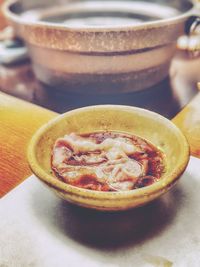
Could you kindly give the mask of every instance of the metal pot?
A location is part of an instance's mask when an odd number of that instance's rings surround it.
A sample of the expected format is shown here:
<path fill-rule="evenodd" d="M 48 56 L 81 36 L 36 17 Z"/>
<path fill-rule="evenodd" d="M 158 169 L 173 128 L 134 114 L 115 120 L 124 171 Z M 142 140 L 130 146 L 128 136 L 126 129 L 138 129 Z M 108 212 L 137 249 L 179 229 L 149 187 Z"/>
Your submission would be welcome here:
<path fill-rule="evenodd" d="M 55 1 L 34 1 L 34 3 L 16 0 L 7 2 L 4 6 L 4 13 L 14 28 L 17 36 L 24 39 L 29 50 L 35 73 L 38 79 L 54 88 L 58 88 L 62 90 L 92 93 L 121 93 L 140 90 L 154 85 L 164 79 L 168 74 L 171 60 L 176 50 L 177 39 L 186 32 L 199 15 L 198 5 L 186 0 L 173 0 L 167 1 L 167 7 L 162 0 L 146 1 L 119 1 L 115 0 L 107 1 L 80 0 L 76 1 L 65 0 L 59 5 L 55 6 Z"/>

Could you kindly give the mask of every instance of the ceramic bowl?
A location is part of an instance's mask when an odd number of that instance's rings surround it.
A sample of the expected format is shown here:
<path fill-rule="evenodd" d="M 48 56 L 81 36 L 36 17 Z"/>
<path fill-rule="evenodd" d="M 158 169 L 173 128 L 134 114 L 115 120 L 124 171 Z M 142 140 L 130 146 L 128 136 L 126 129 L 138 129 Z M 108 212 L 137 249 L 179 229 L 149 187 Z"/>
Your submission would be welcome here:
<path fill-rule="evenodd" d="M 113 105 L 103 105 L 99 106 L 85 107 L 68 112 L 55 118 L 38 130 L 31 140 L 28 150 L 28 158 L 30 166 L 34 174 L 61 198 L 78 205 L 98 210 L 105 210 L 109 211 L 120 210 L 124 210 L 143 205 L 157 198 L 171 189 L 184 171 L 188 163 L 189 157 L 189 147 L 185 137 L 181 132 L 172 122 L 158 114 L 150 111 L 134 107 Z M 103 192 L 84 189 L 69 185 L 56 178 L 53 174 L 51 168 L 51 154 L 52 148 L 57 138 L 72 132 L 83 133 L 95 132 L 101 130 L 108 130 L 124 132 L 142 137 L 161 149 L 166 154 L 166 171 L 158 182 L 146 187 L 129 191 L 117 192 Z"/>

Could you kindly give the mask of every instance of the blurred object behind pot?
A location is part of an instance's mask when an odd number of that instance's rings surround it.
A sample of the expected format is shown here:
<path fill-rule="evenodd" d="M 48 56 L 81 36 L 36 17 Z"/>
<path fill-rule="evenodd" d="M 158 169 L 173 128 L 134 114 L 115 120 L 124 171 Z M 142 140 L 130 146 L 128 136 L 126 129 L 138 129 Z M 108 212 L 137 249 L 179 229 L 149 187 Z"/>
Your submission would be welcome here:
<path fill-rule="evenodd" d="M 4 16 L 3 17 L 2 9 L 2 5 L 4 1 L 5 0 L 0 0 L 0 30 L 2 30 L 7 24 L 6 25 L 6 20 Z"/>

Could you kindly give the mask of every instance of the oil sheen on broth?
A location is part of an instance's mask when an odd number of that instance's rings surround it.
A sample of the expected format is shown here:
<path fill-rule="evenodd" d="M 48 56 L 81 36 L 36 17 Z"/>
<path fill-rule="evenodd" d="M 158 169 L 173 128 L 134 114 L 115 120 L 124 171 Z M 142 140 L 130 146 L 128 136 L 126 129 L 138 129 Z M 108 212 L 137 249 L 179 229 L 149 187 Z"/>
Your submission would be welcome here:
<path fill-rule="evenodd" d="M 160 179 L 165 169 L 164 160 L 164 154 L 156 147 L 147 141 L 137 136 L 118 132 L 105 131 L 107 132 L 97 132 L 85 134 L 79 134 L 73 133 L 66 135 L 62 138 L 57 139 L 52 150 L 52 169 L 57 178 L 68 184 L 82 188 L 100 191 L 123 191 L 135 189 L 151 185 L 152 184 Z"/>

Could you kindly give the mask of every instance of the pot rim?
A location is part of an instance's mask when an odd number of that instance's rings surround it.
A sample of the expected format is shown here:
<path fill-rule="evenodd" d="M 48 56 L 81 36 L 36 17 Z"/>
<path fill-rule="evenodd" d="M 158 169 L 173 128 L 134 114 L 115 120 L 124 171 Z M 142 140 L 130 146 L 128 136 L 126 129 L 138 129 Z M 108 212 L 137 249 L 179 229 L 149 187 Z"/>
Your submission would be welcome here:
<path fill-rule="evenodd" d="M 192 16 L 197 16 L 198 14 L 198 9 L 197 11 L 198 4 L 196 5 L 192 2 L 190 3 L 194 6 L 187 11 L 177 16 L 171 17 L 173 18 L 162 19 L 158 19 L 154 21 L 146 22 L 142 23 L 138 25 L 119 26 L 119 25 L 115 26 L 107 27 L 102 26 L 88 27 L 87 26 L 79 28 L 78 27 L 68 26 L 61 24 L 49 22 L 37 21 L 30 21 L 28 22 L 23 19 L 18 15 L 11 11 L 10 7 L 20 1 L 18 0 L 8 0 L 3 4 L 2 8 L 3 12 L 7 19 L 19 25 L 23 25 L 37 27 L 44 27 L 59 30 L 78 32 L 117 32 L 128 31 L 141 30 L 151 28 L 157 28 L 163 26 L 167 24 L 171 24 L 183 21 L 189 17 Z"/>

